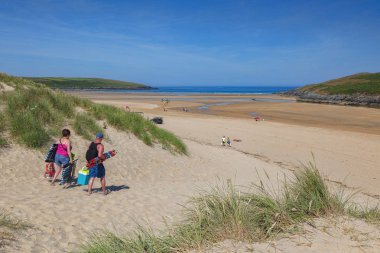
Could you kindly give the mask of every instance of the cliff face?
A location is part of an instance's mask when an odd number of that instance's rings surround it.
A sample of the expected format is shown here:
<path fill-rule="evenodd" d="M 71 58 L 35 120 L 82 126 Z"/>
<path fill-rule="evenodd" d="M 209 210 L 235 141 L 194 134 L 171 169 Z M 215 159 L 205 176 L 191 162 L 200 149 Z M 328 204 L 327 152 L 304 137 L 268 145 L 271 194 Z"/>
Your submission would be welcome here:
<path fill-rule="evenodd" d="M 338 95 L 334 95 L 318 94 L 304 90 L 292 90 L 283 94 L 288 95 L 295 96 L 297 97 L 297 101 L 302 102 L 322 103 L 331 104 L 361 106 L 376 107 L 380 108 L 380 96 L 373 96 L 360 94 L 350 95 L 344 95 L 346 94 Z"/>

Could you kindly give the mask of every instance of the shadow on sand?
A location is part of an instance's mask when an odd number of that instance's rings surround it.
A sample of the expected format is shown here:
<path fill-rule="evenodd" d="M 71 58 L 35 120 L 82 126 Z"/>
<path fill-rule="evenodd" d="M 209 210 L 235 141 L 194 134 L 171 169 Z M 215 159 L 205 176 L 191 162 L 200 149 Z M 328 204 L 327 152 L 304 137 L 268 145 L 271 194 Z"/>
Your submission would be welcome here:
<path fill-rule="evenodd" d="M 111 192 L 115 192 L 123 190 L 127 190 L 131 188 L 130 187 L 126 185 L 112 185 L 110 186 L 106 186 L 106 190 L 110 190 Z M 92 192 L 94 193 L 101 192 L 102 192 L 102 191 L 101 187 L 97 187 L 99 188 L 93 188 Z M 82 190 L 84 191 L 87 191 L 87 185 L 84 185 L 86 188 Z M 75 185 L 78 186 L 83 186 L 81 185 Z"/>

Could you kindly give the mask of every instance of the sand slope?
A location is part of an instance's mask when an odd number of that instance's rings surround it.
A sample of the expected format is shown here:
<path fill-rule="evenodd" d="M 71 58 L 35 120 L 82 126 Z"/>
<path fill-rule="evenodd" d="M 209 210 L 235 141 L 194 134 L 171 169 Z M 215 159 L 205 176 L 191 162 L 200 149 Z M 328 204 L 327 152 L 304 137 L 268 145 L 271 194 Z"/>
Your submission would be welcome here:
<path fill-rule="evenodd" d="M 109 139 L 105 144 L 106 149 L 115 148 L 119 153 L 116 157 L 106 162 L 107 174 L 107 184 L 113 192 L 109 196 L 104 196 L 100 193 L 95 193 L 89 197 L 85 194 L 86 187 L 80 186 L 63 190 L 60 185 L 50 186 L 46 179 L 40 178 L 43 171 L 43 155 L 15 145 L 11 148 L 2 150 L 0 169 L 2 173 L 0 179 L 1 190 L 0 195 L 0 206 L 9 210 L 15 215 L 26 220 L 35 227 L 23 233 L 29 236 L 19 236 L 20 243 L 15 244 L 6 252 L 61 252 L 74 249 L 90 234 L 105 229 L 122 233 L 130 231 L 135 225 L 146 221 L 154 227 L 163 228 L 163 217 L 169 222 L 176 220 L 180 217 L 180 205 L 200 190 L 217 183 L 217 176 L 220 180 L 231 178 L 238 184 L 246 185 L 257 178 L 256 169 L 260 171 L 264 168 L 275 178 L 277 174 L 288 173 L 278 167 L 253 158 L 249 156 L 220 147 L 211 147 L 187 141 L 190 151 L 190 156 L 175 156 L 158 146 L 151 148 L 145 145 L 133 136 L 110 129 L 107 132 Z M 79 164 L 83 165 L 84 152 L 86 148 L 87 142 L 74 137 L 73 141 L 75 153 L 82 158 Z M 101 186 L 96 182 L 95 187 Z"/>

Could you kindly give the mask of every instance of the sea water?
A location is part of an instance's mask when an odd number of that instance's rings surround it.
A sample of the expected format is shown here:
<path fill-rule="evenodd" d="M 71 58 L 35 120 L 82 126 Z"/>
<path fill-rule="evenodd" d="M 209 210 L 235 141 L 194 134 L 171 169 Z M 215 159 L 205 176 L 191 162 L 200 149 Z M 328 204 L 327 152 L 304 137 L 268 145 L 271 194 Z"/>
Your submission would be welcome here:
<path fill-rule="evenodd" d="M 166 93 L 174 95 L 199 94 L 271 94 L 283 92 L 296 88 L 298 88 L 294 86 L 159 86 L 149 90 L 131 90 L 121 89 L 101 90 L 98 91 L 105 92 L 114 92 L 137 93 Z"/>

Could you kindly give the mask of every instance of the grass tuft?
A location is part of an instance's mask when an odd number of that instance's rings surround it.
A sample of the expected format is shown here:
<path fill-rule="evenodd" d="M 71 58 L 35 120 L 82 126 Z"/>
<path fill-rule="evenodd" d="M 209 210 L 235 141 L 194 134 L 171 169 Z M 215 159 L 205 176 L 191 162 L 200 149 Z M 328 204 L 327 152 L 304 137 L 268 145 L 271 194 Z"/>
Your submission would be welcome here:
<path fill-rule="evenodd" d="M 368 222 L 370 223 L 379 225 L 380 223 L 380 209 L 378 204 L 377 206 L 369 208 L 365 208 L 354 206 L 348 210 L 348 213 L 352 216 L 356 218 L 363 219 Z"/>
<path fill-rule="evenodd" d="M 103 133 L 103 129 L 98 125 L 92 117 L 83 113 L 81 113 L 75 115 L 73 127 L 76 133 L 80 135 L 84 138 L 88 140 L 93 140 L 94 137 L 96 133 L 101 132 Z"/>
<path fill-rule="evenodd" d="M 3 147 L 7 146 L 8 143 L 6 139 L 2 136 L 0 136 L 0 148 Z"/>
<path fill-rule="evenodd" d="M 4 227 L 15 230 L 30 228 L 30 225 L 13 217 L 7 212 L 3 210 L 0 210 L 0 227 Z"/>
<path fill-rule="evenodd" d="M 7 212 L 3 210 L 0 210 L 0 248 L 1 248 L 7 245 L 12 241 L 15 241 L 14 232 L 15 232 L 26 229 L 31 227 L 32 226 L 27 223 L 19 220 L 13 217 Z"/>
<path fill-rule="evenodd" d="M 2 135 L 3 133 L 6 129 L 6 120 L 5 116 L 1 111 L 0 113 L 0 148 L 3 147 L 5 147 L 7 145 L 7 141 Z"/>

